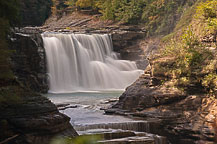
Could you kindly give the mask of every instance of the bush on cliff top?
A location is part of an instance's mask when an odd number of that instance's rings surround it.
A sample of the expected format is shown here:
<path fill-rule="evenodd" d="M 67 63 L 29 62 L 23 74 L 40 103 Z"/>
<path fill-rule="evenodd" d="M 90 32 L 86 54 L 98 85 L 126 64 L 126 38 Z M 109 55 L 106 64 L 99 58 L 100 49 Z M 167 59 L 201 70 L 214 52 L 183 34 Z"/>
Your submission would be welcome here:
<path fill-rule="evenodd" d="M 174 86 L 185 89 L 194 87 L 206 91 L 211 94 L 217 96 L 217 61 L 216 44 L 215 40 L 211 40 L 209 43 L 201 41 L 205 36 L 212 37 L 217 35 L 217 30 L 215 20 L 216 22 L 217 1 L 213 0 L 208 0 L 210 1 L 200 3 L 196 9 L 196 13 L 191 22 L 189 27 L 183 32 L 181 37 L 176 37 L 166 44 L 165 48 L 162 53 L 163 54 L 158 62 L 154 64 L 155 70 L 154 75 L 158 76 L 162 75 L 167 77 L 167 80 L 173 82 Z M 164 59 L 164 61 L 161 60 Z"/>
<path fill-rule="evenodd" d="M 176 22 L 180 17 L 184 11 L 185 11 L 194 4 L 197 0 L 182 0 L 184 1 L 176 0 L 65 0 L 65 4 L 70 8 L 74 10 L 78 9 L 86 9 L 95 11 L 102 14 L 102 18 L 106 20 L 112 20 L 116 22 L 120 22 L 124 24 L 139 24 L 144 25 L 150 35 L 157 34 L 167 34 L 172 31 L 176 24 Z M 54 0 L 52 1 L 58 1 Z"/>
<path fill-rule="evenodd" d="M 95 11 L 97 11 L 102 14 L 102 18 L 108 20 L 120 21 L 120 22 L 128 24 L 136 24 L 140 21 L 143 10 L 143 8 L 145 5 L 145 0 L 66 0 L 65 4 L 72 8 L 72 7 L 76 7 L 79 9 L 87 9 Z"/>

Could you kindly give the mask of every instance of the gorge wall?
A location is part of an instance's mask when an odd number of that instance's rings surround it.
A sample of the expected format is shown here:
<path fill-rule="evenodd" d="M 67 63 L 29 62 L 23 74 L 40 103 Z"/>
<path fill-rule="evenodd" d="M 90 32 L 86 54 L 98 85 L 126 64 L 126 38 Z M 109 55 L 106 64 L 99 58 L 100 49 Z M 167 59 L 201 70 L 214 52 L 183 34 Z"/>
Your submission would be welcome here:
<path fill-rule="evenodd" d="M 46 65 L 42 39 L 39 32 L 32 31 L 24 32 L 16 29 L 14 32 L 13 28 L 9 29 L 9 25 L 6 21 L 6 25 L 2 24 L 3 25 L 1 33 L 1 44 L 4 43 L 1 47 L 1 55 L 3 55 L 3 64 L 1 60 L 1 68 L 9 68 L 5 70 L 10 77 L 4 76 L 1 72 L 1 77 L 3 80 L 0 85 L 0 111 L 1 109 L 0 118 L 0 143 L 27 144 L 47 144 L 51 142 L 51 140 L 57 136 L 63 136 L 74 137 L 78 135 L 69 122 L 70 118 L 59 112 L 56 107 L 51 101 L 37 93 L 40 92 L 47 92 L 48 87 L 46 81 Z M 20 0 L 21 26 L 30 26 L 41 25 L 49 15 L 51 6 L 51 1 L 35 0 L 28 1 L 24 0 Z M 4 14 L 0 16 L 3 21 L 11 20 L 12 18 L 7 16 L 11 14 L 8 10 L 13 10 L 17 6 L 11 1 L 1 1 L 0 10 Z M 11 29 L 12 33 L 8 33 Z M 31 90 L 37 91 L 35 93 Z"/>
<path fill-rule="evenodd" d="M 46 93 L 48 91 L 47 78 L 46 57 L 42 39 L 40 33 L 36 32 L 32 32 L 20 33 L 16 32 L 12 35 L 11 36 L 10 49 L 14 51 L 14 52 L 11 57 L 12 70 L 17 77 L 18 81 L 22 82 L 25 86 L 26 87 L 35 91 L 36 92 Z"/>
<path fill-rule="evenodd" d="M 217 114 L 216 107 L 217 109 L 217 101 L 216 99 L 205 94 L 200 93 L 188 94 L 176 88 L 165 85 L 161 85 L 162 80 L 150 75 L 152 70 L 149 66 L 144 74 L 134 83 L 128 87 L 124 93 L 119 97 L 119 101 L 110 108 L 104 111 L 108 114 L 114 114 L 128 116 L 137 117 L 141 118 L 146 121 L 157 121 L 156 125 L 160 126 L 153 133 L 161 135 L 166 136 L 171 143 L 178 144 L 193 144 L 208 143 L 213 144 L 215 143 L 216 131 L 214 125 L 216 125 L 215 117 Z M 198 92 L 199 90 L 194 91 Z"/>
<path fill-rule="evenodd" d="M 58 136 L 74 137 L 78 135 L 69 122 L 70 118 L 65 115 L 60 113 L 55 105 L 49 100 L 45 97 L 37 93 L 47 92 L 48 88 L 47 82 L 45 54 L 44 50 L 43 43 L 40 32 L 31 30 L 30 31 L 26 30 L 25 32 L 17 30 L 10 35 L 9 43 L 10 53 L 11 51 L 10 64 L 11 70 L 13 71 L 13 75 L 10 81 L 3 84 L 5 85 L 0 85 L 0 124 L 1 130 L 0 143 L 29 144 L 36 144 L 40 143 L 42 144 L 46 144 L 50 143 L 52 139 Z"/>
<path fill-rule="evenodd" d="M 70 118 L 59 112 L 56 107 L 51 101 L 46 98 L 27 89 L 19 86 L 18 84 L 14 83 L 14 85 L 9 87 L 4 87 L 0 89 L 1 98 L 9 99 L 3 103 L 1 99 L 1 104 L 0 111 L 1 109 L 0 120 L 0 125 L 1 129 L 0 141 L 2 143 L 25 144 L 39 144 L 39 143 L 43 144 L 47 144 L 51 142 L 51 140 L 57 136 L 64 136 L 73 137 L 78 135 L 69 122 Z"/>
<path fill-rule="evenodd" d="M 42 31 L 37 28 L 26 27 L 22 29 L 15 29 L 10 38 L 10 44 L 9 46 L 12 51 L 11 60 L 10 58 L 11 65 L 15 78 L 13 86 L 8 86 L 4 88 L 0 88 L 0 94 L 6 97 L 11 94 L 12 100 L 8 100 L 5 106 L 1 104 L 0 110 L 5 112 L 0 114 L 0 127 L 4 127 L 1 130 L 3 134 L 0 138 L 0 142 L 5 141 L 15 143 L 15 144 L 32 143 L 38 144 L 39 143 L 45 144 L 49 142 L 54 137 L 59 135 L 73 137 L 78 135 L 73 128 L 69 123 L 70 119 L 66 116 L 58 112 L 57 107 L 44 97 L 40 95 L 33 92 L 32 91 L 43 93 L 46 93 L 48 90 L 47 75 L 47 68 L 45 51 L 44 46 L 41 35 Z M 114 46 L 118 52 L 122 51 L 123 52 L 126 50 L 127 46 L 131 46 L 138 42 L 138 40 L 144 36 L 144 33 L 140 32 L 124 31 L 120 31 L 112 34 L 112 38 L 115 42 Z M 119 45 L 118 41 L 122 40 L 123 45 Z M 141 52 L 140 47 L 137 47 L 138 52 Z M 15 97 L 15 101 L 13 100 Z"/>
<path fill-rule="evenodd" d="M 36 92 L 47 93 L 48 89 L 48 81 L 46 57 L 43 40 L 41 34 L 43 31 L 39 28 L 35 28 L 28 27 L 24 28 L 15 30 L 10 39 L 10 49 L 14 51 L 14 52 L 11 58 L 12 69 L 18 80 L 22 82 L 26 87 Z M 128 28 L 123 30 L 111 31 L 110 33 L 113 45 L 114 51 L 120 53 L 121 59 L 127 60 L 131 60 L 136 62 L 138 68 L 143 69 L 147 66 L 148 63 L 146 59 L 143 54 L 143 49 L 142 51 L 140 44 L 140 40 L 146 35 L 141 29 L 128 27 Z M 99 34 L 104 34 L 104 32 L 97 32 Z"/>

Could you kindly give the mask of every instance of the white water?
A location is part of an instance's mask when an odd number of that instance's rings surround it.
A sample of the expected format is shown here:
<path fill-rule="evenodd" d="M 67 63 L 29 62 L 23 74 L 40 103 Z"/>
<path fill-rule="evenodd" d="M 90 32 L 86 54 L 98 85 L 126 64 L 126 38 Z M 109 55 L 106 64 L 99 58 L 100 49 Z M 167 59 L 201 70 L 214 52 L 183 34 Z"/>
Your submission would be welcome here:
<path fill-rule="evenodd" d="M 113 90 L 117 90 L 124 89 L 136 80 L 143 71 L 139 70 L 134 62 L 123 60 L 119 60 L 117 53 L 113 52 L 112 47 L 112 42 L 109 35 L 105 34 L 103 35 L 95 34 L 91 35 L 81 34 L 46 34 L 46 33 L 42 35 L 43 37 L 44 47 L 45 47 L 48 66 L 49 84 L 49 92 L 54 93 L 69 93 L 75 91 L 92 91 Z"/>

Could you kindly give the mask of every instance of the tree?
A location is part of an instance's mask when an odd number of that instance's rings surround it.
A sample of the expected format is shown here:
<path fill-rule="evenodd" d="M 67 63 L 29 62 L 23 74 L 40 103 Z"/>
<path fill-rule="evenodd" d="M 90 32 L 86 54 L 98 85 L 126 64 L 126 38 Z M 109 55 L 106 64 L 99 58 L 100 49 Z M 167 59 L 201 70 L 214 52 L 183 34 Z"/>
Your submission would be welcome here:
<path fill-rule="evenodd" d="M 11 26 L 17 23 L 18 19 L 18 2 L 15 0 L 0 0 L 0 56 L 1 54 L 0 61 L 0 81 L 4 83 L 4 82 L 13 78 L 13 75 L 8 62 L 9 58 L 10 51 L 8 50 L 7 39 L 7 34 L 10 26 Z"/>
<path fill-rule="evenodd" d="M 89 8 L 94 9 L 95 7 L 95 1 L 93 0 L 77 0 L 76 5 L 77 7 L 84 8 Z"/>

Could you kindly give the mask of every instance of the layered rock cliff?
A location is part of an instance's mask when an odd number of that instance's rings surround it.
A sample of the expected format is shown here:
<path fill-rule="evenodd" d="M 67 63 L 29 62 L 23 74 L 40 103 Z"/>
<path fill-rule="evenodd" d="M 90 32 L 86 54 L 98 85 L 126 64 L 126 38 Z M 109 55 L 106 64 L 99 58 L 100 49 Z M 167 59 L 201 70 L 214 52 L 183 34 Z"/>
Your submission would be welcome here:
<path fill-rule="evenodd" d="M 58 112 L 57 107 L 46 98 L 38 94 L 34 93 L 27 89 L 20 86 L 15 81 L 13 86 L 3 87 L 0 88 L 0 92 L 1 98 L 0 128 L 1 126 L 0 134 L 1 132 L 0 141 L 2 143 L 25 144 L 36 144 L 40 143 L 43 144 L 47 144 L 51 142 L 51 140 L 57 136 L 64 136 L 73 137 L 78 135 L 69 122 L 70 118 Z"/>
<path fill-rule="evenodd" d="M 177 86 L 174 86 L 172 81 L 168 81 L 169 77 L 166 72 L 164 68 L 171 65 L 171 59 L 167 57 L 166 58 L 156 59 L 160 55 L 155 53 L 153 57 L 149 57 L 150 64 L 145 71 L 145 74 L 140 77 L 137 81 L 127 88 L 125 92 L 121 95 L 118 102 L 105 112 L 109 114 L 117 114 L 129 116 L 139 117 L 143 119 L 148 121 L 153 119 L 159 122 L 159 130 L 154 132 L 167 137 L 171 143 L 180 144 L 186 143 L 187 144 L 209 143 L 214 144 L 216 133 L 215 127 L 216 123 L 217 107 L 217 102 L 216 95 L 210 95 L 206 93 L 200 85 L 190 85 L 187 87 L 178 88 Z M 203 43 L 207 45 L 207 48 L 212 47 L 216 42 L 216 38 L 215 34 L 210 36 L 206 36 L 206 38 L 202 38 Z M 211 53 L 216 54 L 216 49 L 213 49 Z M 152 51 L 155 49 L 146 49 L 146 51 Z M 163 65 L 160 67 L 156 67 L 160 65 L 159 64 Z M 145 48 L 151 48 L 150 46 Z M 216 69 L 215 65 L 213 69 Z M 158 45 L 155 46 L 159 47 Z"/>
<path fill-rule="evenodd" d="M 48 88 L 47 82 L 45 54 L 42 39 L 40 34 L 37 30 L 29 31 L 25 29 L 25 31 L 17 30 L 10 35 L 10 44 L 9 46 L 12 52 L 10 61 L 12 70 L 14 75 L 12 80 L 4 83 L 4 85 L 0 85 L 0 124 L 1 130 L 0 143 L 28 144 L 47 144 L 51 142 L 51 140 L 57 136 L 61 136 L 72 137 L 78 136 L 77 132 L 73 128 L 70 123 L 70 118 L 63 114 L 58 111 L 56 106 L 52 102 L 42 95 L 38 94 L 40 92 L 47 92 Z"/>
<path fill-rule="evenodd" d="M 110 109 L 106 110 L 106 113 L 111 114 L 119 114 L 129 116 L 140 117 L 148 121 L 154 119 L 159 122 L 159 130 L 154 132 L 167 137 L 171 143 L 181 144 L 206 143 L 210 143 L 214 144 L 215 135 L 215 131 L 213 126 L 215 118 L 217 105 L 217 100 L 210 98 L 205 95 L 187 95 L 183 93 L 177 89 L 160 86 L 154 77 L 150 77 L 150 75 L 145 74 L 138 79 L 135 83 L 128 87 L 124 93 L 120 97 L 118 103 L 113 106 Z"/>
<path fill-rule="evenodd" d="M 13 69 L 14 74 L 21 83 L 26 87 L 36 92 L 47 93 L 48 89 L 47 77 L 46 60 L 45 52 L 42 38 L 39 32 L 32 30 L 34 31 L 29 31 L 25 30 L 27 31 L 19 31 L 15 32 L 11 35 L 10 42 L 10 49 L 14 51 L 14 52 L 11 57 L 12 71 Z"/>

